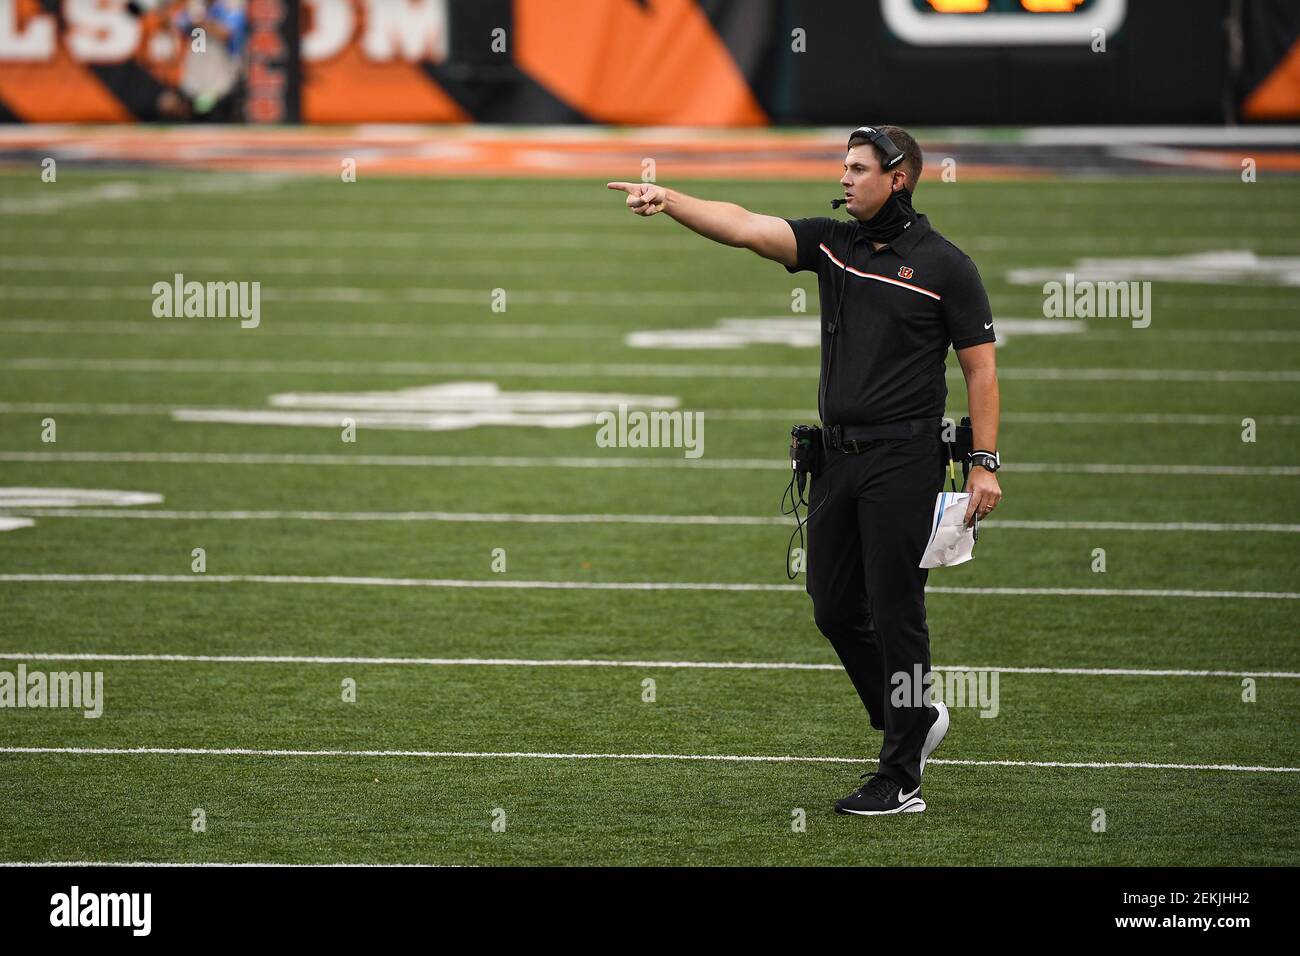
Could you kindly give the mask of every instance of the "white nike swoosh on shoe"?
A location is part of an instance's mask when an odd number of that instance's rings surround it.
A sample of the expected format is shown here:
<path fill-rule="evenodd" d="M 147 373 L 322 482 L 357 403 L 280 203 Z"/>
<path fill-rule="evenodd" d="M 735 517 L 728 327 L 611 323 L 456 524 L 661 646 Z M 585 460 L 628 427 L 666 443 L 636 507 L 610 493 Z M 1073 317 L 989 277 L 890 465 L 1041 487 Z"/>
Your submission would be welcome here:
<path fill-rule="evenodd" d="M 925 763 L 945 737 L 948 730 L 950 721 L 947 706 L 941 701 L 935 701 L 935 707 L 938 712 L 936 719 L 929 730 L 923 744 L 919 774 L 923 775 Z"/>
<path fill-rule="evenodd" d="M 916 795 L 919 790 L 919 786 L 909 793 L 905 794 L 900 791 L 898 795 L 898 802 L 901 804 Z"/>

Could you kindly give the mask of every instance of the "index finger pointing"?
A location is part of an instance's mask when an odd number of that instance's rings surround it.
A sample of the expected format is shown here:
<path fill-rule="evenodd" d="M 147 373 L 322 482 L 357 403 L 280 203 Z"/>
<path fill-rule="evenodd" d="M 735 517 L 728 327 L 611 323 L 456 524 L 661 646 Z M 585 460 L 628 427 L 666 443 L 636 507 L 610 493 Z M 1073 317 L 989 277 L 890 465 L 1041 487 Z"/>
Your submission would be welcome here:
<path fill-rule="evenodd" d="M 634 184 L 626 182 L 609 182 L 607 185 L 607 189 L 620 190 L 631 194 Z"/>

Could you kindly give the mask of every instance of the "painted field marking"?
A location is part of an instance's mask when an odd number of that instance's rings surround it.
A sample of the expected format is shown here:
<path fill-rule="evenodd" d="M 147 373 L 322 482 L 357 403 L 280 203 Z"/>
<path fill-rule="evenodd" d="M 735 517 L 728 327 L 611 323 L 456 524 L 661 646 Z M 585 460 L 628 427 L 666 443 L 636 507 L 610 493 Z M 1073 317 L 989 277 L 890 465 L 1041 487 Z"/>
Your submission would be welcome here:
<path fill-rule="evenodd" d="M 87 371 L 168 374 L 236 373 L 245 374 L 469 375 L 474 376 L 573 377 L 710 378 L 778 379 L 812 380 L 817 370 L 800 366 L 689 363 L 363 362 L 256 360 L 163 359 L 109 359 L 33 356 L 0 360 L 0 367 L 20 371 Z M 1253 369 L 1094 368 L 1012 367 L 999 368 L 1000 380 L 1053 381 L 1235 383 L 1300 382 L 1300 369 L 1257 370 Z M 960 368 L 947 369 L 948 378 L 961 378 Z M 486 296 L 476 292 L 475 303 L 486 303 Z"/>
<path fill-rule="evenodd" d="M 30 507 L 9 507 L 0 503 L 0 514 L 32 517 L 201 521 L 270 521 L 287 520 L 357 522 L 418 522 L 532 524 L 629 524 L 695 526 L 788 526 L 792 519 L 782 516 L 629 514 L 486 513 L 427 511 L 388 512 L 349 512 L 298 510 L 232 510 L 228 511 Z M 983 526 L 1014 530 L 1108 530 L 1134 532 L 1286 533 L 1300 533 L 1300 524 L 1265 523 L 1148 522 L 988 519 Z"/>
<path fill-rule="evenodd" d="M 670 661 L 591 659 L 465 658 L 429 658 L 342 656 L 136 654 L 75 652 L 65 653 L 34 652 L 0 652 L 0 660 L 246 664 L 347 665 L 442 667 L 460 666 L 734 670 L 817 671 L 842 673 L 841 664 L 797 662 L 706 661 Z M 1300 679 L 1300 672 L 1255 670 L 1204 670 L 1161 668 L 1094 668 L 935 665 L 932 670 L 948 672 L 983 672 L 1004 674 L 1139 677 L 1251 677 L 1275 679 Z"/>
<path fill-rule="evenodd" d="M 864 757 L 648 753 L 576 753 L 398 750 L 311 750 L 224 748 L 175 748 L 153 747 L 120 748 L 38 747 L 0 747 L 0 753 L 28 755 L 145 756 L 189 756 L 370 758 L 600 760 L 775 763 L 811 763 L 862 764 Z M 927 763 L 936 765 L 1024 767 L 1078 769 L 1137 769 L 1285 773 L 1300 773 L 1300 767 L 1136 762 L 1082 762 L 1015 760 L 975 760 L 930 758 Z"/>
<path fill-rule="evenodd" d="M 694 459 L 659 457 L 563 457 L 304 454 L 171 452 L 40 452 L 0 451 L 0 461 L 45 463 L 54 462 L 111 463 L 218 464 L 321 466 L 325 465 L 356 466 L 504 468 L 532 468 L 619 469 L 623 468 L 788 471 L 788 464 L 774 458 L 750 459 Z M 1017 462 L 1006 465 L 1008 473 L 1105 474 L 1205 477 L 1300 477 L 1300 466 L 1247 466 L 1178 464 L 1043 463 Z"/>
<path fill-rule="evenodd" d="M 408 578 L 352 576 L 242 575 L 191 574 L 187 575 L 141 574 L 10 573 L 0 574 L 0 583 L 107 583 L 304 585 L 516 590 L 560 590 L 754 592 L 804 592 L 804 585 L 738 582 L 621 582 Z M 1300 592 L 1175 589 L 1121 589 L 990 587 L 926 587 L 926 593 L 1007 596 L 1133 597 L 1270 600 L 1300 600 Z"/>
<path fill-rule="evenodd" d="M 1003 424 L 1060 424 L 1073 425 L 1112 424 L 1229 426 L 1240 430 L 1242 416 L 1222 414 L 1167 413 L 1102 413 L 1010 412 L 1000 416 Z M 170 416 L 183 409 L 218 410 L 234 406 L 211 406 L 135 403 L 59 402 L 0 402 L 0 414 L 57 414 Z M 733 409 L 701 409 L 707 419 L 744 421 L 817 420 L 816 412 L 808 409 Z M 1252 415 L 1257 424 L 1300 426 L 1300 415 Z M 502 326 L 503 338 L 514 334 L 511 330 L 526 328 L 522 326 Z M 250 412 L 265 406 L 242 406 Z M 545 333 L 547 326 L 535 326 L 541 332 Z"/>

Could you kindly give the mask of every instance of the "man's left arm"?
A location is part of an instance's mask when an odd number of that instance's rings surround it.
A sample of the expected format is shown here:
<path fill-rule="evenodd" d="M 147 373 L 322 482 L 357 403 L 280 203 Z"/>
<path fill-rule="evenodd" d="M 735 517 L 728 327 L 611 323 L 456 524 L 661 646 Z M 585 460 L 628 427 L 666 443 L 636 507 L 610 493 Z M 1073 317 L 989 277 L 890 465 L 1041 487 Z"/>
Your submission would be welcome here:
<path fill-rule="evenodd" d="M 957 355 L 967 386 L 969 415 L 972 423 L 973 449 L 996 451 L 1000 413 L 1000 397 L 996 371 L 995 346 L 992 342 L 957 350 Z M 964 521 L 969 525 L 977 509 L 981 520 L 985 518 L 1000 501 L 1002 494 L 996 474 L 976 464 L 970 471 L 965 490 L 971 494 Z"/>

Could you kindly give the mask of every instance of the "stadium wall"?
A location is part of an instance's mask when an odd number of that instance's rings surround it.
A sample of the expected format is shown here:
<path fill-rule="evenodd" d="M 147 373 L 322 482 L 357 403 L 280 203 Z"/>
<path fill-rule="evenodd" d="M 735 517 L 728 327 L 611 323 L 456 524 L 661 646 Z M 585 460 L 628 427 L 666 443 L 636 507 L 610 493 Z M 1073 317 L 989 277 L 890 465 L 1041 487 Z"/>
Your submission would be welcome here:
<path fill-rule="evenodd" d="M 731 126 L 854 124 L 880 117 L 915 125 L 1178 124 L 1300 120 L 1300 5 L 1282 0 L 1052 0 L 1072 13 L 1025 13 L 1044 0 L 301 0 L 246 0 L 250 25 L 244 116 L 252 123 L 500 123 Z M 170 27 L 166 1 L 130 14 L 124 0 L 0 0 L 0 120 L 12 122 L 124 122 L 164 120 L 159 97 L 179 82 L 188 42 Z M 973 8 L 983 14 L 940 13 L 936 8 Z"/>

